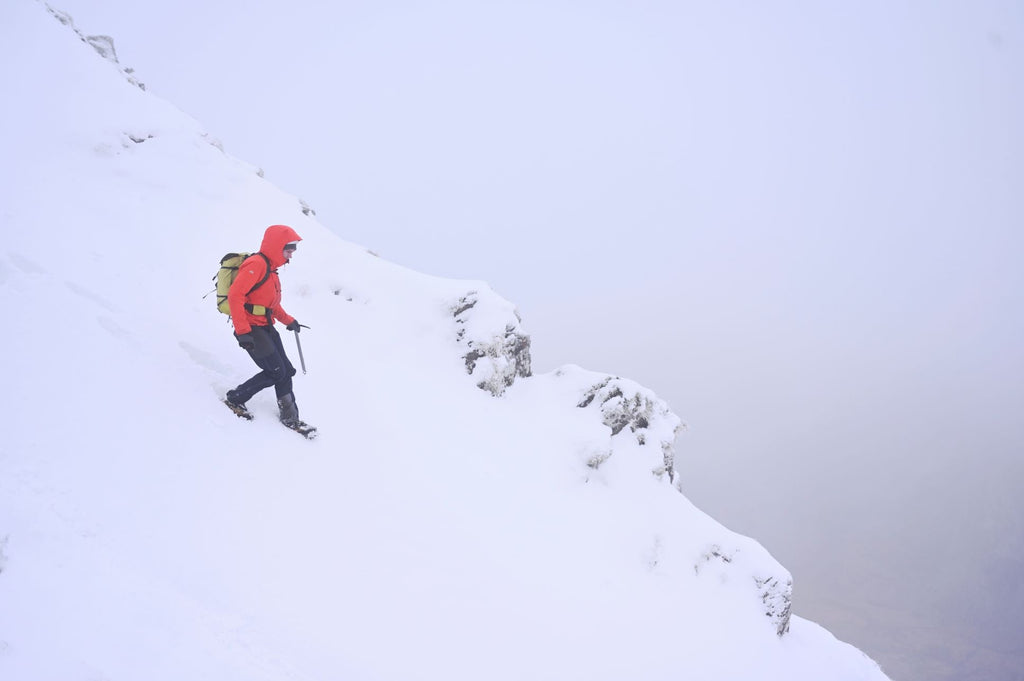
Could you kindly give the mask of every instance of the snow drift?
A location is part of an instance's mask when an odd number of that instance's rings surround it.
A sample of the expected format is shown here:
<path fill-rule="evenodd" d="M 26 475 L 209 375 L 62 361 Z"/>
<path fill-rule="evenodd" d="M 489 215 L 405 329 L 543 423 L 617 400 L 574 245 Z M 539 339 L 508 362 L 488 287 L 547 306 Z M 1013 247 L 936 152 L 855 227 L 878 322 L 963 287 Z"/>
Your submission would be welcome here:
<path fill-rule="evenodd" d="M 258 168 L 229 156 L 196 121 L 146 92 L 134 74 L 117 63 L 112 40 L 93 40 L 77 31 L 71 18 L 31 0 L 14 0 L 0 9 L 6 56 L 1 85 L 9 102 L 3 130 L 0 277 L 10 327 L 3 341 L 10 372 L 0 457 L 0 678 L 7 679 L 505 679 L 885 679 L 875 663 L 810 622 L 791 615 L 791 576 L 758 543 L 729 531 L 692 506 L 678 490 L 675 439 L 682 423 L 656 395 L 631 381 L 568 366 L 546 375 L 530 375 L 529 339 L 513 307 L 482 282 L 437 279 L 393 265 L 322 227 L 309 207 L 266 182 Z M 222 253 L 256 247 L 267 224 L 291 224 L 304 238 L 282 278 L 288 311 L 312 328 L 301 335 L 310 374 L 295 379 L 302 418 L 320 427 L 320 439 L 309 443 L 276 423 L 273 396 L 262 393 L 249 403 L 257 420 L 243 423 L 218 403 L 224 392 L 256 371 L 205 293 Z"/>

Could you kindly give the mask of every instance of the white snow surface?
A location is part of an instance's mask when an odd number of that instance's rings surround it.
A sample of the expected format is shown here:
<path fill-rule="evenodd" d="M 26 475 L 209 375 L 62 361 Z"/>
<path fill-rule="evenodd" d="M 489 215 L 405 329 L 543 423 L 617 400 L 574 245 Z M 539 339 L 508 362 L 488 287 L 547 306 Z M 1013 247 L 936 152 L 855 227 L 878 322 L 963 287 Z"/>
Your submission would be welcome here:
<path fill-rule="evenodd" d="M 727 530 L 689 503 L 665 471 L 665 455 L 681 423 L 658 398 L 630 381 L 571 367 L 514 381 L 499 397 L 481 388 L 465 366 L 465 338 L 499 337 L 517 321 L 514 308 L 481 282 L 437 279 L 396 266 L 335 235 L 250 165 L 227 155 L 194 119 L 145 92 L 115 59 L 35 0 L 11 0 L 0 5 L 3 95 L 0 280 L 8 326 L 2 342 L 8 369 L 0 446 L 0 679 L 7 681 L 91 680 L 554 679 L 886 679 L 876 664 L 814 623 L 792 616 L 788 633 L 778 636 L 780 598 L 788 605 L 789 574 L 756 542 Z M 310 442 L 277 424 L 272 388 L 250 401 L 255 421 L 240 421 L 219 402 L 224 392 L 257 371 L 206 294 L 221 254 L 257 248 L 266 225 L 288 223 L 304 238 L 292 262 L 282 270 L 285 308 L 310 328 L 300 335 L 309 372 L 294 379 L 302 417 L 320 428 L 320 439 Z M 580 404 L 603 383 L 598 400 L 631 399 L 645 406 L 644 426 L 611 433 L 607 410 Z M 452 308 L 470 292 L 478 301 L 461 340 Z M 292 337 L 282 329 L 292 361 L 299 364 Z"/>

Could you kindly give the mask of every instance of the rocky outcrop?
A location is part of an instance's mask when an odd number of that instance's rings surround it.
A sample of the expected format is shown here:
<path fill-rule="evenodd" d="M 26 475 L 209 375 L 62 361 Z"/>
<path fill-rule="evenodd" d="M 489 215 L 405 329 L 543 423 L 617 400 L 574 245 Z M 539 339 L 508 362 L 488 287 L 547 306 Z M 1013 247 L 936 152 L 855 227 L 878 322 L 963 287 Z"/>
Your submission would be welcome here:
<path fill-rule="evenodd" d="M 582 409 L 595 409 L 600 415 L 601 422 L 610 429 L 612 439 L 626 431 L 639 447 L 653 448 L 660 453 L 660 459 L 651 471 L 658 476 L 667 476 L 670 482 L 676 483 L 675 458 L 675 441 L 677 434 L 686 427 L 664 401 L 635 382 L 612 376 L 605 376 L 585 389 L 576 406 Z M 614 443 L 607 456 L 614 455 L 616 447 Z M 566 372 L 569 368 L 562 368 L 558 372 Z"/>
<path fill-rule="evenodd" d="M 469 291 L 450 308 L 458 328 L 456 339 L 464 351 L 463 355 L 467 373 L 472 376 L 477 386 L 499 397 L 518 378 L 531 376 L 530 338 L 520 328 L 521 319 L 512 305 L 489 290 L 481 289 Z"/>

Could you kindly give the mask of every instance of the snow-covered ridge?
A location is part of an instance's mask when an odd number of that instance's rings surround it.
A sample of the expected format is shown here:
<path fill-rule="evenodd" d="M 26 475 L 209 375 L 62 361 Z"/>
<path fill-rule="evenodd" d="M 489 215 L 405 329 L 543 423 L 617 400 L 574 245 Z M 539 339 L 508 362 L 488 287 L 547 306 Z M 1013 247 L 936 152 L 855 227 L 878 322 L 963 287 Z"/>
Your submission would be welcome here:
<path fill-rule="evenodd" d="M 44 3 L 48 12 L 56 18 L 59 22 L 68 27 L 84 42 L 92 47 L 101 57 L 118 66 L 127 81 L 145 91 L 145 85 L 134 76 L 134 69 L 122 66 L 118 60 L 113 38 L 107 35 L 86 35 L 76 27 L 72 17 L 65 12 L 55 9 L 50 5 Z"/>
<path fill-rule="evenodd" d="M 790 574 L 754 540 L 733 533 L 693 507 L 676 487 L 680 471 L 673 443 L 682 423 L 655 394 L 631 381 L 568 366 L 547 374 L 532 375 L 528 339 L 513 305 L 481 283 L 440 279 L 404 269 L 334 235 L 303 204 L 212 144 L 200 124 L 136 87 L 30 0 L 16 0 L 0 8 L 0 25 L 18 26 L 6 92 L 24 105 L 12 110 L 0 140 L 18 174 L 1 183 L 0 224 L 8 240 L 0 257 L 0 287 L 20 331 L 7 337 L 12 366 L 8 416 L 23 427 L 6 432 L 0 462 L 0 679 L 92 678 L 351 679 L 659 679 L 664 678 L 885 679 L 874 664 L 790 610 Z M 290 223 L 304 239 L 282 276 L 286 309 L 311 328 L 301 335 L 309 372 L 295 378 L 302 417 L 321 428 L 320 440 L 309 443 L 277 425 L 272 397 L 253 399 L 254 422 L 241 422 L 218 403 L 221 394 L 255 371 L 206 293 L 222 253 L 257 246 L 266 224 Z M 48 59 L 18 59 L 43 44 Z M 61 404 L 61 428 L 52 427 L 54 402 Z"/>
<path fill-rule="evenodd" d="M 671 483 L 674 490 L 678 491 L 678 474 L 675 469 L 675 438 L 687 426 L 653 392 L 630 380 L 589 371 L 574 365 L 566 365 L 543 378 L 557 387 L 557 394 L 564 394 L 588 419 L 590 437 L 579 444 L 579 459 L 590 471 L 584 478 L 607 484 L 609 475 L 650 478 Z M 727 531 L 700 551 L 692 566 L 694 574 L 712 573 L 724 581 L 746 582 L 747 596 L 760 602 L 762 614 L 767 617 L 780 637 L 790 630 L 793 582 L 790 573 L 773 559 L 756 542 Z M 658 537 L 651 561 L 656 564 L 662 560 L 666 539 Z"/>

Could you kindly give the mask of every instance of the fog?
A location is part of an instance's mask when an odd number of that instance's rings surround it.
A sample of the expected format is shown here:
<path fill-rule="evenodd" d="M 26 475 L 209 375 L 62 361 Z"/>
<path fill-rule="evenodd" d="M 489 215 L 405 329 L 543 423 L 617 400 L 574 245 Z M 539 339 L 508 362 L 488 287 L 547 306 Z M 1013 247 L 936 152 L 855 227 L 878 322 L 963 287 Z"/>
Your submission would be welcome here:
<path fill-rule="evenodd" d="M 439 276 L 484 280 L 517 305 L 533 341 L 535 372 L 569 363 L 629 377 L 657 391 L 690 426 L 677 443 L 686 494 L 713 517 L 763 543 L 794 574 L 796 610 L 868 652 L 895 680 L 1024 678 L 1024 586 L 1024 519 L 1021 415 L 1024 411 L 1024 12 L 1021 2 L 737 2 L 409 2 L 252 4 L 236 0 L 189 1 L 158 7 L 122 0 L 57 2 L 84 32 L 112 34 L 121 60 L 154 92 L 199 119 L 231 154 L 262 167 L 268 180 L 306 200 L 326 226 L 388 259 Z"/>

